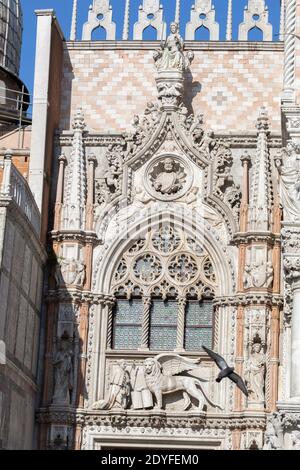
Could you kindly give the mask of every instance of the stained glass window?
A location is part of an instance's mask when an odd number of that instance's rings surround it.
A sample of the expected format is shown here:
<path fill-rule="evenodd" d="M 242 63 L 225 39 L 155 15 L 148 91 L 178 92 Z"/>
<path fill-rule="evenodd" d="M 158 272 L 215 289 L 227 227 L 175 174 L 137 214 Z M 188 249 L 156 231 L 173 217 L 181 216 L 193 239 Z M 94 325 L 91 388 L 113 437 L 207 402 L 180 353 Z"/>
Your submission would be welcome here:
<path fill-rule="evenodd" d="M 172 351 L 176 348 L 177 328 L 177 312 L 178 308 L 177 303 L 175 300 L 164 301 L 159 299 L 154 299 L 152 303 L 151 313 L 150 336 L 150 350 L 157 350 Z"/>
<path fill-rule="evenodd" d="M 210 348 L 213 346 L 213 305 L 212 300 L 197 301 L 189 301 L 186 308 L 185 344 L 185 349 L 191 351 L 201 351 L 201 345 L 203 344 Z"/>
<path fill-rule="evenodd" d="M 141 299 L 123 300 L 119 299 L 114 310 L 113 346 L 114 349 L 123 350 L 131 350 L 138 349 L 140 346 L 142 325 L 143 304 Z"/>

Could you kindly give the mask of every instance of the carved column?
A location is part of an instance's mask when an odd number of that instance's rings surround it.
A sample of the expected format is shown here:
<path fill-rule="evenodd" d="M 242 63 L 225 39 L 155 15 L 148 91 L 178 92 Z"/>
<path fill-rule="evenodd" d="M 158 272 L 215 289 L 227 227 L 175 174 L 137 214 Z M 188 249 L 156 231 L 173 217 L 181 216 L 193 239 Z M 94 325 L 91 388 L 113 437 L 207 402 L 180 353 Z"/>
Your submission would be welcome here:
<path fill-rule="evenodd" d="M 274 411 L 277 409 L 276 404 L 278 397 L 278 378 L 279 356 L 279 344 L 280 322 L 279 324 L 280 316 L 279 309 L 277 306 L 273 306 L 271 314 L 270 337 L 270 400 L 269 407 L 270 411 Z"/>
<path fill-rule="evenodd" d="M 88 178 L 87 199 L 86 222 L 86 230 L 89 231 L 93 230 L 93 223 L 94 219 L 93 215 L 94 203 L 94 179 L 95 167 L 97 160 L 94 154 L 90 154 L 88 158 Z"/>
<path fill-rule="evenodd" d="M 186 298 L 184 297 L 179 297 L 178 300 L 178 306 L 177 327 L 177 336 L 176 351 L 184 351 L 184 343 L 185 323 L 185 316 L 186 302 Z"/>
<path fill-rule="evenodd" d="M 78 372 L 77 391 L 76 408 L 82 408 L 84 404 L 84 391 L 86 370 L 87 352 L 88 328 L 88 322 L 89 304 L 85 301 L 81 306 L 80 311 L 79 330 L 80 348 L 80 352 L 78 364 Z"/>
<path fill-rule="evenodd" d="M 242 232 L 246 232 L 247 230 L 248 205 L 249 203 L 249 169 L 251 161 L 251 159 L 250 155 L 246 152 L 246 153 L 242 155 L 241 159 L 243 167 L 243 184 L 242 199 L 241 206 L 240 227 L 240 231 Z"/>
<path fill-rule="evenodd" d="M 57 191 L 55 209 L 54 229 L 55 231 L 59 230 L 61 221 L 61 214 L 63 199 L 63 190 L 64 178 L 65 166 L 67 162 L 67 160 L 64 154 L 63 154 L 58 158 L 59 164 L 58 178 L 57 187 Z"/>
<path fill-rule="evenodd" d="M 237 312 L 236 340 L 236 364 L 235 369 L 237 373 L 242 376 L 243 369 L 244 355 L 244 307 L 239 305 Z M 236 411 L 242 411 L 242 392 L 236 387 L 235 394 L 235 407 Z"/>
<path fill-rule="evenodd" d="M 113 336 L 112 338 L 113 332 L 113 309 L 114 303 L 112 302 L 108 302 L 106 303 L 107 309 L 107 331 L 106 333 L 107 343 L 106 345 L 107 349 L 112 349 L 112 342 Z"/>
<path fill-rule="evenodd" d="M 5 196 L 6 195 L 10 195 L 10 179 L 11 175 L 12 155 L 12 151 L 7 149 L 4 155 L 4 168 L 3 173 L 2 182 L 0 190 L 0 194 Z"/>
<path fill-rule="evenodd" d="M 284 72 L 283 99 L 283 103 L 293 103 L 295 99 L 295 75 L 296 53 L 296 18 L 297 0 L 286 0 L 285 28 L 285 33 L 284 37 L 285 41 Z"/>
<path fill-rule="evenodd" d="M 142 332 L 141 345 L 140 349 L 145 350 L 149 350 L 149 338 L 150 318 L 151 300 L 151 296 L 146 296 L 144 297 L 143 298 L 143 315 Z"/>
<path fill-rule="evenodd" d="M 284 265 L 287 280 L 291 283 L 293 299 L 292 312 L 291 339 L 291 362 L 290 366 L 291 372 L 291 398 L 300 400 L 300 369 L 299 365 L 300 349 L 300 257 L 289 257 L 284 259 Z"/>

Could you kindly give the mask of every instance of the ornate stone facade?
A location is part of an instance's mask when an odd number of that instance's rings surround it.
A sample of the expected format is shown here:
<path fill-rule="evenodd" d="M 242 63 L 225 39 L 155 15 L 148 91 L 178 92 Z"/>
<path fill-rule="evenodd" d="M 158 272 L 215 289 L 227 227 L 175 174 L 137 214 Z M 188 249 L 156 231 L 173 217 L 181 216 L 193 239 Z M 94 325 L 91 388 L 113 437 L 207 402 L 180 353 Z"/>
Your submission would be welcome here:
<path fill-rule="evenodd" d="M 175 22 L 165 25 L 162 2 L 142 0 L 130 42 L 129 15 L 133 4 L 126 0 L 122 43 L 117 41 L 110 1 L 93 1 L 81 41 L 76 41 L 77 1 L 73 7 L 72 42 L 65 42 L 61 59 L 62 88 L 53 146 L 49 231 L 49 259 L 44 302 L 46 338 L 40 355 L 42 390 L 37 415 L 39 447 L 53 449 L 101 449 L 113 446 L 141 446 L 159 443 L 167 448 L 191 447 L 197 449 L 299 449 L 300 374 L 299 369 L 300 320 L 299 165 L 299 106 L 296 100 L 297 60 L 294 40 L 296 4 L 291 0 L 282 8 L 281 31 L 285 43 L 271 43 L 273 31 L 265 0 L 249 0 L 239 32 L 239 42 L 233 42 L 233 2 L 228 1 L 226 43 L 217 42 L 221 32 L 212 0 L 195 1 L 185 33 L 180 14 L 183 3 L 176 1 Z M 215 350 L 246 381 L 247 398 L 229 379 L 216 383 L 217 368 L 201 345 Z M 193 41 L 199 28 L 208 28 L 212 44 Z M 251 29 L 260 27 L 264 40 L 254 46 L 248 39 Z M 4 200 L 10 189 L 7 175 L 9 163 L 6 157 L 1 192 Z M 91 41 L 93 29 L 105 28 L 108 42 Z M 146 28 L 155 28 L 158 42 L 141 41 Z M 38 31 L 42 31 L 50 12 L 39 20 Z"/>

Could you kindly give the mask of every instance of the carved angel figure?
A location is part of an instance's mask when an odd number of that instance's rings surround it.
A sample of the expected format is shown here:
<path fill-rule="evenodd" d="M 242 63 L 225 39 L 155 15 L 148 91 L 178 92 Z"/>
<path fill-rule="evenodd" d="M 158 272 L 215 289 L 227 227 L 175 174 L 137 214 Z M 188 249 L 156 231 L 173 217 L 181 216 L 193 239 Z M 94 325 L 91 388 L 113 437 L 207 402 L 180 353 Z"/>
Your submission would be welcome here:
<path fill-rule="evenodd" d="M 200 359 L 195 360 L 184 358 L 175 354 L 161 354 L 153 358 L 149 358 L 144 361 L 144 370 L 146 385 L 155 398 L 156 402 L 155 409 L 162 409 L 163 404 L 162 399 L 164 394 L 168 394 L 173 392 L 182 391 L 184 396 L 184 411 L 191 405 L 191 397 L 198 401 L 198 409 L 202 412 L 204 405 L 204 397 L 211 406 L 223 410 L 220 406 L 212 402 L 206 395 L 201 386 L 201 382 L 206 382 L 206 380 L 188 376 L 178 375 L 199 368 Z"/>

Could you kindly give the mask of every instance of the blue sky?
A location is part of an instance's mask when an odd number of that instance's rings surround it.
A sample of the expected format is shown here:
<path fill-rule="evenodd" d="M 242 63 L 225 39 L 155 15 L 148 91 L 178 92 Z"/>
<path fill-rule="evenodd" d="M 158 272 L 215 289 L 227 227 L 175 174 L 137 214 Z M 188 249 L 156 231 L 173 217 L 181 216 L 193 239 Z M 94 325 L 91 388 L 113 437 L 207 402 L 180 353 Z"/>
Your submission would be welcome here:
<path fill-rule="evenodd" d="M 22 56 L 20 75 L 32 94 L 33 86 L 36 23 L 36 17 L 33 10 L 40 9 L 54 9 L 62 29 L 67 39 L 69 38 L 70 30 L 72 8 L 73 0 L 22 0 L 24 19 L 24 26 Z M 121 38 L 123 26 L 123 20 L 125 0 L 110 0 L 113 7 L 113 18 L 117 25 L 117 39 Z M 227 6 L 227 0 L 214 0 L 217 20 L 220 24 L 220 33 L 221 39 L 225 39 Z M 270 13 L 270 21 L 274 26 L 274 39 L 278 41 L 279 24 L 280 0 L 266 0 Z M 234 10 L 234 14 L 233 39 L 237 38 L 238 25 L 242 20 L 244 7 L 247 3 L 247 0 L 233 0 Z M 78 28 L 78 40 L 81 36 L 82 25 L 87 18 L 89 6 L 93 0 L 78 0 L 79 7 Z M 184 36 L 184 26 L 189 19 L 191 5 L 195 4 L 194 0 L 182 0 L 181 16 L 182 24 L 182 33 Z M 161 0 L 161 4 L 163 4 L 165 13 L 165 19 L 169 24 L 174 18 L 175 6 L 176 0 Z M 134 23 L 137 19 L 138 8 L 143 0 L 131 0 L 131 19 L 130 23 L 131 29 L 130 34 L 132 34 L 132 28 Z M 145 37 L 145 39 L 151 39 L 151 37 Z"/>

